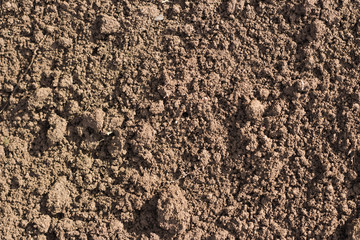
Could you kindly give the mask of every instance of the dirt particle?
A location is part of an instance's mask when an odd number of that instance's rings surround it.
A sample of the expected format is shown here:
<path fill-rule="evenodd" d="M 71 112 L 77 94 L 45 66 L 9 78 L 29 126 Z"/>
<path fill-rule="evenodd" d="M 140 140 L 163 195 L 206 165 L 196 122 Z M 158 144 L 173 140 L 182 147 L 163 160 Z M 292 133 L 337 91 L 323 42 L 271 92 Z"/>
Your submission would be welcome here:
<path fill-rule="evenodd" d="M 355 111 L 359 111 L 360 107 L 360 105 L 358 103 L 354 103 L 353 106 L 352 106 Z"/>
<path fill-rule="evenodd" d="M 273 104 L 270 109 L 270 115 L 277 116 L 281 114 L 282 108 L 280 104 L 276 103 L 277 104 Z"/>
<path fill-rule="evenodd" d="M 94 159 L 86 155 L 81 154 L 78 158 L 77 156 L 76 167 L 83 170 L 88 170 L 92 167 Z"/>
<path fill-rule="evenodd" d="M 256 17 L 256 13 L 254 9 L 255 8 L 250 5 L 246 5 L 245 10 L 245 16 L 250 19 L 254 19 Z"/>
<path fill-rule="evenodd" d="M 35 95 L 34 96 L 30 98 L 28 103 L 30 107 L 39 108 L 43 108 L 44 105 L 47 104 L 46 100 L 50 98 L 52 93 L 52 89 L 50 88 L 40 88 L 35 91 Z"/>
<path fill-rule="evenodd" d="M 36 43 L 40 43 L 44 36 L 43 32 L 41 30 L 37 29 L 33 32 L 33 39 Z"/>
<path fill-rule="evenodd" d="M 228 14 L 232 14 L 234 13 L 236 8 L 237 0 L 229 0 L 227 4 L 227 9 L 226 9 Z"/>
<path fill-rule="evenodd" d="M 153 19 L 156 21 L 163 21 L 164 19 L 164 15 L 161 14 L 157 16 Z"/>
<path fill-rule="evenodd" d="M 245 148 L 246 150 L 251 152 L 255 152 L 258 147 L 258 142 L 256 137 L 257 136 L 252 134 L 248 136 L 246 140 L 247 144 Z"/>
<path fill-rule="evenodd" d="M 140 129 L 137 134 L 137 142 L 141 144 L 148 145 L 153 141 L 155 136 L 155 132 L 151 125 L 149 123 L 145 123 Z"/>
<path fill-rule="evenodd" d="M 111 232 L 122 231 L 124 227 L 122 222 L 121 222 L 118 220 L 112 220 L 110 223 L 110 230 Z"/>
<path fill-rule="evenodd" d="M 88 127 L 99 133 L 102 129 L 104 124 L 105 114 L 105 112 L 101 109 L 97 109 L 92 113 L 88 113 L 84 114 L 83 121 L 82 123 L 84 127 Z"/>
<path fill-rule="evenodd" d="M 56 235 L 57 239 L 65 240 L 66 239 L 71 239 L 76 236 L 73 235 L 79 235 L 79 232 L 75 231 L 76 229 L 76 223 L 72 220 L 68 218 L 64 218 L 59 221 L 54 228 L 54 231 Z"/>
<path fill-rule="evenodd" d="M 295 89 L 299 92 L 305 92 L 309 91 L 311 86 L 310 85 L 308 81 L 306 80 L 298 80 L 295 84 Z"/>
<path fill-rule="evenodd" d="M 67 126 L 67 121 L 64 119 L 55 114 L 52 114 L 49 118 L 48 122 L 49 122 L 50 127 L 47 133 L 48 140 L 51 145 L 58 143 L 62 140 L 64 139 L 65 134 Z"/>
<path fill-rule="evenodd" d="M 354 220 L 353 220 L 349 226 L 348 227 L 347 231 L 349 239 L 358 240 L 360 239 L 360 219 L 358 218 Z"/>
<path fill-rule="evenodd" d="M 2 6 L 3 10 L 1 11 L 8 11 L 6 12 L 15 11 L 17 10 L 17 5 L 14 1 L 14 3 L 10 2 L 4 2 L 3 4 L 2 2 Z"/>
<path fill-rule="evenodd" d="M 270 91 L 267 89 L 264 88 L 260 89 L 259 93 L 260 97 L 262 100 L 266 100 L 269 96 L 270 95 Z"/>
<path fill-rule="evenodd" d="M 303 2 L 302 9 L 303 7 L 303 11 L 305 15 L 310 14 L 313 9 L 317 7 L 314 5 L 318 2 L 315 0 L 306 0 Z"/>
<path fill-rule="evenodd" d="M 246 112 L 247 116 L 251 119 L 256 119 L 254 120 L 261 118 L 264 112 L 264 106 L 260 101 L 255 99 L 256 100 L 252 100 L 246 108 Z"/>
<path fill-rule="evenodd" d="M 158 8 L 155 4 L 147 4 L 149 5 L 142 6 L 140 10 L 140 11 L 143 15 L 144 18 L 145 16 L 150 19 L 152 20 L 161 14 L 160 10 Z"/>
<path fill-rule="evenodd" d="M 49 191 L 48 195 L 48 199 L 46 204 L 48 211 L 54 214 L 65 212 L 67 208 L 70 205 L 71 201 L 70 192 L 67 186 L 68 184 L 66 178 L 67 177 L 60 177 L 56 182 L 51 188 Z"/>
<path fill-rule="evenodd" d="M 350 215 L 351 213 L 352 212 L 347 203 L 343 203 L 340 208 L 341 212 L 342 212 L 347 215 Z"/>
<path fill-rule="evenodd" d="M 67 106 L 68 113 L 72 115 L 78 113 L 80 110 L 79 103 L 76 101 L 73 100 L 69 101 L 69 102 Z"/>
<path fill-rule="evenodd" d="M 99 30 L 101 34 L 112 34 L 117 32 L 120 28 L 120 24 L 115 18 L 104 14 L 105 15 L 102 15 L 99 22 L 100 26 L 99 25 Z"/>
<path fill-rule="evenodd" d="M 59 5 L 59 6 L 61 9 L 66 11 L 69 10 L 70 6 L 70 4 L 66 2 L 61 2 Z"/>
<path fill-rule="evenodd" d="M 160 197 L 158 201 L 157 207 L 158 221 L 160 227 L 167 231 L 171 234 L 179 234 L 185 232 L 189 226 L 190 220 L 190 216 L 188 210 L 188 203 L 181 189 L 177 186 L 171 185 L 165 189 L 160 193 Z"/>
<path fill-rule="evenodd" d="M 64 37 L 60 37 L 56 42 L 59 47 L 66 48 L 71 48 L 73 43 L 72 44 L 72 39 Z"/>
<path fill-rule="evenodd" d="M 6 158 L 5 157 L 5 151 L 4 146 L 0 145 L 0 159 Z"/>
<path fill-rule="evenodd" d="M 9 152 L 13 154 L 13 156 L 15 156 L 19 158 L 19 161 L 23 161 L 28 160 L 29 156 L 28 147 L 29 143 L 27 141 L 22 139 L 18 137 L 14 137 L 10 139 L 9 140 L 7 148 Z"/>
<path fill-rule="evenodd" d="M 47 233 L 49 229 L 51 222 L 51 217 L 48 215 L 42 215 L 33 221 L 34 225 L 34 228 L 40 233 Z"/>
<path fill-rule="evenodd" d="M 212 240 L 223 240 L 230 239 L 229 236 L 230 235 L 228 231 L 224 230 L 221 230 L 219 231 L 212 235 L 213 236 L 209 239 Z"/>
<path fill-rule="evenodd" d="M 180 5 L 178 4 L 174 4 L 172 7 L 172 11 L 173 15 L 178 15 L 181 13 L 181 9 L 182 10 Z"/>
<path fill-rule="evenodd" d="M 9 190 L 10 190 L 10 186 L 9 185 L 4 178 L 0 177 L 0 200 L 5 200 Z M 0 159 L 3 160 L 1 157 Z"/>
<path fill-rule="evenodd" d="M 125 155 L 127 152 L 125 142 L 126 144 L 126 141 L 122 130 L 117 128 L 118 129 L 112 129 L 112 130 L 115 135 L 107 146 L 107 149 L 111 156 L 118 159 L 119 164 L 120 163 L 122 162 L 121 157 Z"/>
<path fill-rule="evenodd" d="M 45 28 L 46 33 L 51 35 L 52 34 L 55 32 L 56 28 L 56 27 L 49 25 L 48 24 Z M 27 22 L 30 22 L 30 18 L 29 21 Z"/>
<path fill-rule="evenodd" d="M 9 93 L 13 92 L 14 88 L 15 87 L 11 84 L 8 83 L 4 84 L 3 89 L 3 90 Z"/>
<path fill-rule="evenodd" d="M 109 125 L 109 129 L 111 130 L 115 130 L 121 128 L 122 125 L 124 121 L 124 117 L 120 116 L 119 117 L 115 117 L 111 118 Z"/>
<path fill-rule="evenodd" d="M 211 156 L 209 152 L 205 149 L 203 149 L 200 154 L 199 157 L 200 160 L 204 166 L 207 166 L 211 158 Z"/>
<path fill-rule="evenodd" d="M 191 24 L 187 24 L 183 27 L 183 31 L 187 36 L 191 36 L 195 31 L 194 26 Z"/>
<path fill-rule="evenodd" d="M 164 105 L 162 100 L 158 101 L 160 102 L 153 102 L 150 107 L 150 112 L 153 114 L 161 114 L 164 110 Z"/>
<path fill-rule="evenodd" d="M 73 83 L 73 77 L 69 74 L 65 74 L 60 78 L 59 85 L 59 86 L 63 88 L 67 88 L 71 86 Z"/>
<path fill-rule="evenodd" d="M 310 28 L 311 35 L 313 38 L 313 39 L 317 40 L 323 37 L 326 32 L 326 26 L 324 22 L 320 20 L 314 20 L 311 25 Z"/>

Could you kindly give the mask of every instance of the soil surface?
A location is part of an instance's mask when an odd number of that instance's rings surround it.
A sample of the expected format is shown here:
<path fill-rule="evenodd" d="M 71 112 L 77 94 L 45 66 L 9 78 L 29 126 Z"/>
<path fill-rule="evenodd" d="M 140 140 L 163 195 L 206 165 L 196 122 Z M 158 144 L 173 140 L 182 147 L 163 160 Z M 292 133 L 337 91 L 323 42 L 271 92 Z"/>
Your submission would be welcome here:
<path fill-rule="evenodd" d="M 0 239 L 135 239 L 148 240 L 171 239 L 360 239 L 360 0 L 193 0 L 0 0 Z"/>

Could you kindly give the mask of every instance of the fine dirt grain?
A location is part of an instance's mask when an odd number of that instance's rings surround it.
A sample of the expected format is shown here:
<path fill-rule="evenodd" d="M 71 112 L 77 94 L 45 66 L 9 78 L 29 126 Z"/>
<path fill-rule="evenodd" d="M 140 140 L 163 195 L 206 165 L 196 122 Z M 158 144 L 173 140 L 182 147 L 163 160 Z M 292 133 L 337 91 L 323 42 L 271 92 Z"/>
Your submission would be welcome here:
<path fill-rule="evenodd" d="M 360 9 L 360 2 L 356 0 L 193 0 L 0 0 L 0 239 L 137 239 L 146 240 L 169 239 L 360 239 Z"/>

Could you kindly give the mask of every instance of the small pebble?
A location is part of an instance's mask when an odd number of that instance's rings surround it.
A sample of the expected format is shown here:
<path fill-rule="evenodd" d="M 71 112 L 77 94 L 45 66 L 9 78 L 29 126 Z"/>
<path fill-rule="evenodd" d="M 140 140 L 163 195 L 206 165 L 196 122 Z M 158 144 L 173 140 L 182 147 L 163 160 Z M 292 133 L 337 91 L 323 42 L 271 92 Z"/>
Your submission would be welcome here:
<path fill-rule="evenodd" d="M 156 16 L 154 20 L 156 21 L 160 21 L 164 20 L 164 16 L 161 14 L 157 16 L 157 18 Z"/>

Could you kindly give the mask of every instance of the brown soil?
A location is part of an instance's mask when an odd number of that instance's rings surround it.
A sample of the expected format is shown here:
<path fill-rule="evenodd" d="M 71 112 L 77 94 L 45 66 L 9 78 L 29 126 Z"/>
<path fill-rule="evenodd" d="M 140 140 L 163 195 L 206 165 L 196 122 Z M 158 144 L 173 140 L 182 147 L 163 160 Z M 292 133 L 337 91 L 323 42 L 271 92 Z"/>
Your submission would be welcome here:
<path fill-rule="evenodd" d="M 360 239 L 360 70 L 360 2 L 356 0 L 262 0 L 201 0 L 197 1 L 167 0 L 0 0 L 0 231 L 0 239 L 220 239 Z"/>

